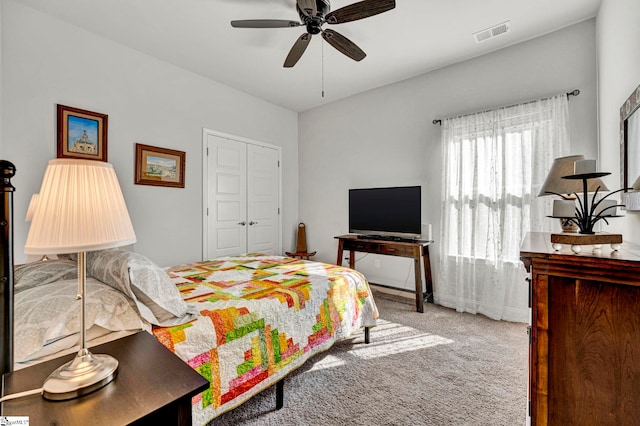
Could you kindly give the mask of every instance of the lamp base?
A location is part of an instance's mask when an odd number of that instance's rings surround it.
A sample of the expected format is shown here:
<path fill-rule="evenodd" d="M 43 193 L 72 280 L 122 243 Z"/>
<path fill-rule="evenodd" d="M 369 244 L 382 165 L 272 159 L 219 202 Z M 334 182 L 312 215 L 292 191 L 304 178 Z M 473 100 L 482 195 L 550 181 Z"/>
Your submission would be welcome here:
<path fill-rule="evenodd" d="M 567 233 L 577 233 L 579 229 L 578 225 L 574 222 L 573 221 L 568 219 L 569 218 L 559 218 L 562 230 L 562 232 Z"/>
<path fill-rule="evenodd" d="M 111 382 L 117 376 L 118 365 L 118 361 L 114 358 L 108 355 L 101 354 L 97 355 L 92 354 L 88 349 L 84 348 L 78 352 L 73 360 L 63 365 L 50 374 L 43 386 L 43 397 L 48 400 L 58 401 L 72 399 L 87 394 L 100 388 Z"/>

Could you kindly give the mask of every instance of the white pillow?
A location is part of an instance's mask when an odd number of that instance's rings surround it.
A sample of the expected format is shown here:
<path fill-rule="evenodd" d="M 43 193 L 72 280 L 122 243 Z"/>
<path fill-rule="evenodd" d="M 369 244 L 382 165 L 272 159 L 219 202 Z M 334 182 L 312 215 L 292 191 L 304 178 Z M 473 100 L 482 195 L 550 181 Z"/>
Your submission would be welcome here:
<path fill-rule="evenodd" d="M 81 320 L 80 316 L 81 308 L 80 301 L 75 299 L 79 288 L 76 279 L 56 282 L 24 290 L 15 295 L 14 322 L 15 362 L 19 363 L 34 359 L 43 348 L 69 336 L 78 335 L 75 344 L 79 343 Z M 86 327 L 90 330 L 94 325 L 112 331 L 117 331 L 143 329 L 145 326 L 128 298 L 120 292 L 90 277 L 86 282 L 87 290 L 85 295 L 86 303 Z M 74 340 L 70 340 L 70 344 L 74 345 Z"/>
<path fill-rule="evenodd" d="M 163 326 L 170 326 L 182 324 L 193 320 L 197 312 L 185 303 L 177 288 L 166 272 L 143 255 L 118 248 L 87 253 L 87 271 L 93 277 L 121 291 L 128 296 L 135 302 L 142 317 L 152 324 Z"/>

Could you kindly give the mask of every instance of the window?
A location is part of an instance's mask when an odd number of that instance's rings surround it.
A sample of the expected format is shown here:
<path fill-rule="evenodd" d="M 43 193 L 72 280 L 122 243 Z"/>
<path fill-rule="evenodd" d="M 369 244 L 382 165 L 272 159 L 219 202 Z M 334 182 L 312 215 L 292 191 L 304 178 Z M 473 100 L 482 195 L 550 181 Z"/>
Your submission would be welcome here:
<path fill-rule="evenodd" d="M 462 311 L 481 312 L 493 318 L 504 318 L 505 309 L 520 312 L 526 322 L 527 298 L 523 272 L 519 258 L 519 250 L 522 239 L 528 230 L 548 230 L 552 223 L 544 216 L 549 204 L 535 197 L 554 159 L 565 154 L 568 146 L 568 115 L 567 98 L 564 94 L 556 97 L 500 109 L 443 120 L 443 164 L 441 254 L 438 286 L 441 290 L 444 304 Z M 518 282 L 517 274 L 523 275 Z"/>

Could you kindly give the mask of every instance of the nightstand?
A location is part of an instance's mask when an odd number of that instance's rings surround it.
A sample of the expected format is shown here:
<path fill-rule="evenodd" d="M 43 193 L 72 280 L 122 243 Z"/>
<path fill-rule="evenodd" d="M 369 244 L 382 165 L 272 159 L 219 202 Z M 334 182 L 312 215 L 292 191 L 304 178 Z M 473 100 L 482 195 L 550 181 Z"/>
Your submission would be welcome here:
<path fill-rule="evenodd" d="M 30 425 L 93 425 L 162 424 L 191 425 L 191 398 L 209 387 L 209 382 L 156 340 L 152 335 L 144 331 L 91 348 L 93 354 L 105 353 L 114 356 L 119 362 L 119 372 L 113 382 L 85 396 L 65 401 L 47 401 L 39 394 L 7 401 L 0 405 L 1 416 L 29 416 Z M 75 353 L 3 375 L 4 388 L 2 394 L 11 394 L 41 387 L 48 375 L 59 366 L 72 359 Z"/>

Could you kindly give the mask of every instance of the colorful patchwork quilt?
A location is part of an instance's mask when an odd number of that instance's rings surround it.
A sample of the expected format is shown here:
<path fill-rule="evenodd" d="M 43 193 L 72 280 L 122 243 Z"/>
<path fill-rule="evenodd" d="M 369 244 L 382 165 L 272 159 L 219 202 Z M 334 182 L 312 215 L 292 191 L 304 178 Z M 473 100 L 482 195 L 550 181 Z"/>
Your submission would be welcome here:
<path fill-rule="evenodd" d="M 210 388 L 192 399 L 193 424 L 204 424 L 224 412 L 238 406 L 252 396 L 274 384 L 314 355 L 328 349 L 338 340 L 346 337 L 362 327 L 375 325 L 378 313 L 367 282 L 361 274 L 351 269 L 339 266 L 278 256 L 248 255 L 223 258 L 168 268 L 168 273 L 177 286 L 185 301 L 196 306 L 200 316 L 194 321 L 176 327 L 154 327 L 153 332 L 158 340 L 210 381 Z"/>

